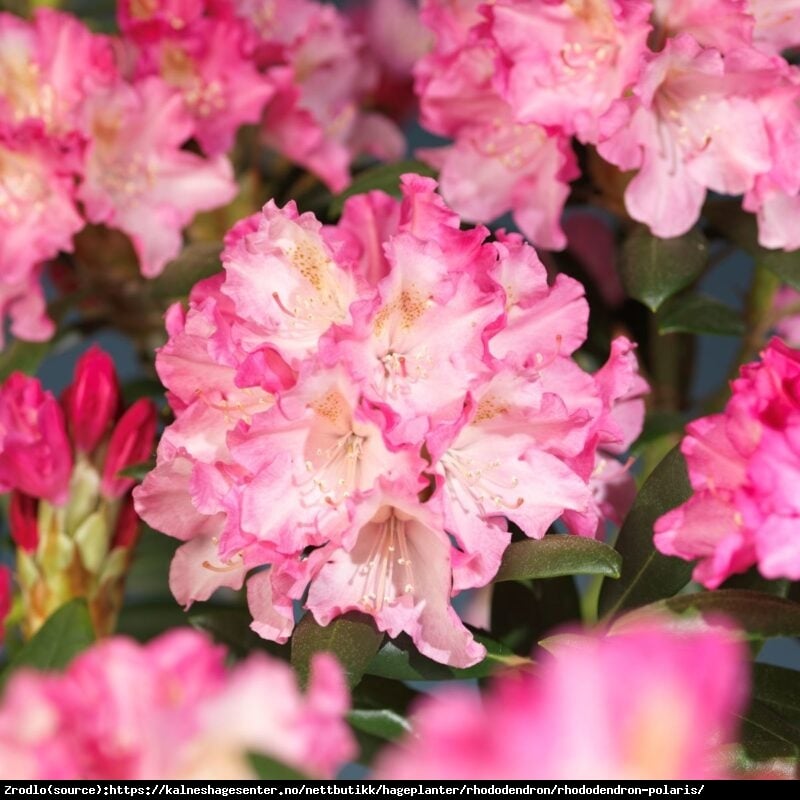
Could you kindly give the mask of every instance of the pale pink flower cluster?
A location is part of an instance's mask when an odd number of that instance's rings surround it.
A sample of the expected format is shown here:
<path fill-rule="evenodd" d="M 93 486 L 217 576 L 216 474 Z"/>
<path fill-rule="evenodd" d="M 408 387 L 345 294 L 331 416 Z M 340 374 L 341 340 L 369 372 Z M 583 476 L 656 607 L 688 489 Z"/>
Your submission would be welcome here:
<path fill-rule="evenodd" d="M 15 337 L 44 341 L 53 333 L 39 281 L 42 264 L 62 251 L 72 251 L 72 238 L 89 222 L 120 230 L 129 236 L 145 276 L 154 277 L 180 252 L 183 230 L 198 212 L 226 205 L 238 191 L 226 154 L 243 123 L 262 124 L 265 142 L 318 175 L 336 192 L 348 185 L 350 162 L 361 153 L 390 158 L 401 156 L 405 144 L 396 126 L 381 114 L 362 110 L 379 81 L 379 69 L 366 54 L 364 42 L 335 7 L 310 0 L 122 0 L 119 5 L 120 38 L 96 35 L 74 17 L 44 8 L 29 22 L 7 13 L 0 14 L 0 317 L 10 316 Z M 186 146 L 196 142 L 203 155 Z"/>
<path fill-rule="evenodd" d="M 342 670 L 332 656 L 319 653 L 313 661 L 308 691 L 302 696 L 289 665 L 256 653 L 229 671 L 225 667 L 225 651 L 198 633 L 178 628 L 142 646 L 121 636 L 108 639 L 79 655 L 63 674 L 19 670 L 9 682 L 0 705 L 0 771 L 6 779 L 29 780 L 256 779 L 247 754 L 263 754 L 314 777 L 331 778 L 355 753 L 354 740 L 343 718 L 350 703 Z"/>
<path fill-rule="evenodd" d="M 381 755 L 374 773 L 382 780 L 436 779 L 475 780 L 689 779 L 700 780 L 726 778 L 731 757 L 729 747 L 736 732 L 737 714 L 743 709 L 747 686 L 744 647 L 726 630 L 676 631 L 663 621 L 653 620 L 612 636 L 567 634 L 537 665 L 535 673 L 502 675 L 484 695 L 459 686 L 421 701 L 413 716 L 414 734 Z"/>
<path fill-rule="evenodd" d="M 681 448 L 685 457 L 694 494 L 688 501 L 659 519 L 655 527 L 655 544 L 662 552 L 689 560 L 699 559 L 693 578 L 709 588 L 716 588 L 732 574 L 743 572 L 755 564 L 765 578 L 800 580 L 800 499 L 796 488 L 800 473 L 800 353 L 774 338 L 760 356 L 762 361 L 742 366 L 739 378 L 732 382 L 732 396 L 723 412 L 690 422 Z"/>
<path fill-rule="evenodd" d="M 450 595 L 491 581 L 510 538 L 508 518 L 532 538 L 541 538 L 559 517 L 576 534 L 595 537 L 606 518 L 624 514 L 630 478 L 613 454 L 623 453 L 641 428 L 646 385 L 638 374 L 631 342 L 616 338 L 608 362 L 592 376 L 570 358 L 586 339 L 588 309 L 580 283 L 560 274 L 551 285 L 535 251 L 518 236 L 501 233 L 490 243 L 484 227 L 461 231 L 459 218 L 443 203 L 432 180 L 408 174 L 402 178 L 402 202 L 378 191 L 348 199 L 338 226 L 323 227 L 311 214 L 271 204 L 230 231 L 223 256 L 224 273 L 195 286 L 187 312 L 178 304 L 167 313 L 169 339 L 155 361 L 177 419 L 160 439 L 157 466 L 135 493 L 136 510 L 153 527 L 186 541 L 173 558 L 170 587 L 182 605 L 206 599 L 220 586 L 241 587 L 245 580 L 254 629 L 264 637 L 285 642 L 294 627 L 293 602 L 301 600 L 323 626 L 349 609 L 366 612 L 391 636 L 409 632 L 422 653 L 460 667 L 480 660 L 484 653 L 450 606 Z"/>
<path fill-rule="evenodd" d="M 707 191 L 744 196 L 743 206 L 758 215 L 760 243 L 770 248 L 800 248 L 796 218 L 800 203 L 800 71 L 780 56 L 780 48 L 800 44 L 800 4 L 795 0 L 626 0 L 497 0 L 491 4 L 475 0 L 424 0 L 422 17 L 435 35 L 435 48 L 415 68 L 423 124 L 433 132 L 454 139 L 453 145 L 421 152 L 423 157 L 441 170 L 442 192 L 455 209 L 471 220 L 487 222 L 511 210 L 518 226 L 535 244 L 560 250 L 567 242 L 559 220 L 578 168 L 570 138 L 595 147 L 602 157 L 622 170 L 636 172 L 624 191 L 627 212 L 662 238 L 682 235 L 697 221 Z"/>

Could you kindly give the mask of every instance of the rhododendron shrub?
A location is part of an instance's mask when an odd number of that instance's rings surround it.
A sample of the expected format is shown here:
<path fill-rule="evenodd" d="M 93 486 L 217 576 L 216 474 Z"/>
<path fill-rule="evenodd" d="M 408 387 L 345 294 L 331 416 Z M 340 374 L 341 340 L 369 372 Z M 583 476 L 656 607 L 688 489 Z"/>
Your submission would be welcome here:
<path fill-rule="evenodd" d="M 373 778 L 689 780 L 796 777 L 799 751 L 800 509 L 796 497 L 800 395 L 800 0 L 120 0 L 110 3 L 15 0 L 0 15 L 0 772 L 24 779 Z"/>
<path fill-rule="evenodd" d="M 459 666 L 470 666 L 485 655 L 449 605 L 452 592 L 486 585 L 495 575 L 510 537 L 508 520 L 533 539 L 541 539 L 559 517 L 577 534 L 595 537 L 615 504 L 595 501 L 592 483 L 606 480 L 595 466 L 627 448 L 640 429 L 646 383 L 638 376 L 632 344 L 625 338 L 614 340 L 610 361 L 592 376 L 570 358 L 585 338 L 587 309 L 580 284 L 562 275 L 551 286 L 536 253 L 516 235 L 499 233 L 497 242 L 486 242 L 486 229 L 460 230 L 458 217 L 443 203 L 432 180 L 405 175 L 402 202 L 376 191 L 347 201 L 340 225 L 326 227 L 291 204 L 281 209 L 273 203 L 229 232 L 222 258 L 225 273 L 194 287 L 188 311 L 170 309 L 170 339 L 155 361 L 177 417 L 160 442 L 158 465 L 136 492 L 136 510 L 152 526 L 186 542 L 175 554 L 169 578 L 174 595 L 184 605 L 207 599 L 218 586 L 246 587 L 255 630 L 266 638 L 285 642 L 294 625 L 292 604 L 308 591 L 306 605 L 320 625 L 354 609 L 370 615 L 392 638 L 405 631 L 430 658 Z M 372 231 L 358 225 L 372 204 L 390 212 L 393 223 Z M 368 235 L 376 241 L 370 251 L 363 246 Z"/>

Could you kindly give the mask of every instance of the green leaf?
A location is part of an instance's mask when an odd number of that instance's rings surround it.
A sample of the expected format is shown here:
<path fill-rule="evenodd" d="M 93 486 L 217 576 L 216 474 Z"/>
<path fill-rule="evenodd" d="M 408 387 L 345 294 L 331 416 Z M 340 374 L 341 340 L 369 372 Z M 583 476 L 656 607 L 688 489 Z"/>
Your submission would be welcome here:
<path fill-rule="evenodd" d="M 118 471 L 116 475 L 131 478 L 137 481 L 141 481 L 146 477 L 148 473 L 155 469 L 156 463 L 155 457 L 143 462 L 139 462 Z"/>
<path fill-rule="evenodd" d="M 40 629 L 18 652 L 3 674 L 3 684 L 13 672 L 21 667 L 28 667 L 43 671 L 60 670 L 66 667 L 74 657 L 95 642 L 95 634 L 86 602 L 82 599 L 75 599 L 62 606 L 52 614 Z"/>
<path fill-rule="evenodd" d="M 674 297 L 664 303 L 658 311 L 658 325 L 660 334 L 678 333 L 707 334 L 725 336 L 742 336 L 745 331 L 745 324 L 741 313 L 713 298 L 700 294 L 690 294 Z"/>
<path fill-rule="evenodd" d="M 256 773 L 257 777 L 262 780 L 299 780 L 308 781 L 314 779 L 283 763 L 271 757 L 262 754 L 254 753 L 248 753 L 248 759 L 251 766 Z"/>
<path fill-rule="evenodd" d="M 646 615 L 668 612 L 675 614 L 699 617 L 702 621 L 713 625 L 718 619 L 733 619 L 750 639 L 760 640 L 772 638 L 800 636 L 800 604 L 779 596 L 765 594 L 757 591 L 737 589 L 719 589 L 714 591 L 706 591 L 683 595 L 659 601 L 637 609 L 619 619 L 616 624 L 617 628 L 623 627 Z"/>
<path fill-rule="evenodd" d="M 513 581 L 535 578 L 550 578 L 576 574 L 602 575 L 619 579 L 622 559 L 615 549 L 602 542 L 586 538 L 568 535 L 550 534 L 539 540 L 528 540 L 511 543 L 506 550 L 494 582 Z"/>
<path fill-rule="evenodd" d="M 754 700 L 746 712 L 739 717 L 742 721 L 739 739 L 749 757 L 759 760 L 766 760 L 776 758 L 796 758 L 800 752 L 800 730 L 781 716 L 776 710 L 758 700 Z"/>
<path fill-rule="evenodd" d="M 435 681 L 457 679 L 467 679 L 487 677 L 500 669 L 529 664 L 531 660 L 516 655 L 510 649 L 488 637 L 475 633 L 475 639 L 487 648 L 487 655 L 482 662 L 466 669 L 452 668 L 434 661 L 421 654 L 407 635 L 403 634 L 395 639 L 386 641 L 366 668 L 368 674 L 395 680 Z"/>
<path fill-rule="evenodd" d="M 350 612 L 334 620 L 325 627 L 318 624 L 311 613 L 306 613 L 296 628 L 292 638 L 291 651 L 291 662 L 298 674 L 302 685 L 306 685 L 309 675 L 311 659 L 315 653 L 325 651 L 333 653 L 337 658 L 345 670 L 350 688 L 356 686 L 376 653 L 383 639 L 383 634 L 377 630 L 371 617 L 355 612 Z"/>
<path fill-rule="evenodd" d="M 654 470 L 641 489 L 619 533 L 615 546 L 623 559 L 622 577 L 617 582 L 604 581 L 599 598 L 600 613 L 611 615 L 673 595 L 685 586 L 691 577 L 692 565 L 680 559 L 666 556 L 656 551 L 653 542 L 653 526 L 657 518 L 684 502 L 691 496 L 691 489 L 684 459 L 677 445 L 667 455 Z"/>
<path fill-rule="evenodd" d="M 47 356 L 53 342 L 28 342 L 20 340 L 13 340 L 3 351 L 0 355 L 0 382 L 4 382 L 13 372 L 17 371 L 29 375 L 34 375 L 42 361 Z"/>
<path fill-rule="evenodd" d="M 382 164 L 366 170 L 358 174 L 346 190 L 333 198 L 329 207 L 329 215 L 335 218 L 341 215 L 345 201 L 351 196 L 375 190 L 381 190 L 395 197 L 400 197 L 400 176 L 406 173 L 414 173 L 425 176 L 435 176 L 437 172 L 425 164 L 415 160 L 409 160 L 386 164 Z"/>
<path fill-rule="evenodd" d="M 150 292 L 153 297 L 164 299 L 173 299 L 187 296 L 194 285 L 199 281 L 218 273 L 221 269 L 220 256 L 223 246 L 220 242 L 195 242 L 187 245 L 176 259 L 168 263 L 162 273 L 148 283 Z"/>
<path fill-rule="evenodd" d="M 800 672 L 794 670 L 768 664 L 752 664 L 753 673 L 752 688 L 753 697 L 758 700 L 794 716 L 800 717 Z"/>
<path fill-rule="evenodd" d="M 211 635 L 216 641 L 224 645 L 237 657 L 243 657 L 256 650 L 265 650 L 274 656 L 289 660 L 289 646 L 271 642 L 260 637 L 251 628 L 252 616 L 246 608 L 223 608 L 206 605 L 201 610 L 190 615 L 189 622 L 192 626 Z"/>
<path fill-rule="evenodd" d="M 620 277 L 628 295 L 642 302 L 655 312 L 665 300 L 691 284 L 702 274 L 708 263 L 708 242 L 700 230 L 696 228 L 679 237 L 664 239 L 653 236 L 645 226 L 637 226 L 627 238 L 622 248 L 620 259 Z"/>
<path fill-rule="evenodd" d="M 350 724 L 358 730 L 384 740 L 394 741 L 412 730 L 409 723 L 404 717 L 389 709 L 371 710 L 356 710 L 350 712 L 347 717 Z"/>
<path fill-rule="evenodd" d="M 146 642 L 156 637 L 168 629 L 189 625 L 189 617 L 173 598 L 167 601 L 141 602 L 125 602 L 120 613 L 116 629 L 117 634 L 127 635 L 141 642 Z"/>

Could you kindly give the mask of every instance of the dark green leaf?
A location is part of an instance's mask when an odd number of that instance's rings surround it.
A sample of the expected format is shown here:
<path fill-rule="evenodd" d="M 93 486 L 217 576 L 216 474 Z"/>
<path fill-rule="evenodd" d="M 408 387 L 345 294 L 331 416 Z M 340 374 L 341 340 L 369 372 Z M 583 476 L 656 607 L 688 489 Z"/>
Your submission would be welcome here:
<path fill-rule="evenodd" d="M 745 333 L 745 324 L 741 313 L 717 300 L 701 294 L 689 294 L 674 297 L 663 304 L 658 313 L 658 325 L 660 334 L 675 333 L 685 333 L 708 334 L 726 336 L 739 336 Z"/>
<path fill-rule="evenodd" d="M 384 740 L 392 741 L 411 731 L 411 726 L 404 717 L 389 709 L 373 710 L 375 709 L 364 710 L 356 709 L 349 713 L 347 719 L 353 727 L 363 732 Z"/>
<path fill-rule="evenodd" d="M 143 530 L 135 549 L 133 559 L 126 583 L 126 597 L 129 602 L 138 603 L 151 602 L 155 600 L 165 601 L 165 604 L 179 608 L 169 589 L 169 570 L 171 561 L 179 542 L 172 538 L 143 525 Z"/>
<path fill-rule="evenodd" d="M 800 672 L 794 670 L 768 664 L 757 664 L 753 664 L 753 697 L 761 702 L 766 703 L 793 716 L 800 716 Z"/>
<path fill-rule="evenodd" d="M 367 673 L 394 680 L 409 680 L 432 681 L 486 677 L 505 667 L 520 666 L 530 663 L 528 659 L 518 656 L 498 642 L 476 633 L 475 638 L 487 648 L 487 655 L 482 662 L 466 669 L 452 668 L 434 661 L 419 653 L 408 636 L 404 634 L 393 640 L 386 641 L 367 667 Z"/>
<path fill-rule="evenodd" d="M 117 475 L 120 476 L 131 478 L 137 481 L 141 481 L 146 477 L 148 473 L 155 469 L 156 464 L 155 457 L 147 461 L 136 463 L 118 471 Z"/>
<path fill-rule="evenodd" d="M 569 535 L 549 535 L 540 540 L 528 540 L 511 543 L 505 551 L 501 565 L 494 582 L 540 578 L 550 578 L 568 575 L 586 574 L 603 575 L 613 578 L 620 577 L 621 557 L 612 547 L 600 541 Z"/>
<path fill-rule="evenodd" d="M 638 226 L 627 238 L 622 249 L 620 259 L 620 275 L 627 294 L 648 306 L 652 311 L 656 311 L 665 300 L 691 284 L 701 275 L 708 263 L 708 243 L 700 229 L 694 229 L 680 237 L 664 239 L 652 235 L 646 227 Z"/>
<path fill-rule="evenodd" d="M 494 637 L 517 654 L 527 656 L 541 637 L 554 628 L 579 621 L 581 617 L 580 600 L 574 580 L 570 575 L 556 578 L 518 582 L 505 582 L 493 586 L 491 608 L 491 630 Z"/>
<path fill-rule="evenodd" d="M 800 636 L 800 604 L 781 597 L 750 590 L 730 589 L 719 589 L 714 591 L 692 593 L 662 600 L 637 609 L 619 620 L 618 626 L 626 625 L 644 615 L 667 612 L 697 617 L 712 624 L 717 620 L 726 618 L 734 620 L 749 638 L 759 640 L 780 637 L 791 637 Z"/>
<path fill-rule="evenodd" d="M 301 683 L 305 685 L 308 679 L 312 656 L 318 652 L 325 651 L 333 653 L 342 665 L 346 673 L 350 687 L 356 686 L 376 653 L 383 639 L 383 634 L 377 630 L 372 619 L 367 615 L 351 612 L 334 620 L 326 626 L 320 626 L 310 613 L 306 613 L 298 625 L 292 638 L 291 651 L 291 661 L 300 678 Z"/>
<path fill-rule="evenodd" d="M 345 201 L 351 196 L 374 190 L 381 190 L 396 197 L 400 197 L 400 176 L 406 173 L 415 173 L 426 176 L 436 176 L 436 171 L 420 161 L 408 160 L 388 164 L 384 164 L 368 169 L 356 176 L 354 180 L 346 190 L 332 199 L 329 209 L 329 214 L 335 218 L 341 214 Z"/>
<path fill-rule="evenodd" d="M 265 755 L 256 753 L 249 753 L 248 759 L 258 778 L 262 780 L 301 780 L 305 781 L 312 780 L 309 776 L 305 775 L 294 768 Z"/>
<path fill-rule="evenodd" d="M 789 252 L 761 249 L 756 258 L 757 264 L 768 269 L 793 288 L 800 290 L 800 250 Z"/>
<path fill-rule="evenodd" d="M 618 535 L 616 547 L 622 558 L 622 577 L 616 582 L 604 581 L 600 594 L 599 605 L 601 613 L 613 614 L 673 595 L 687 584 L 691 576 L 692 565 L 682 560 L 660 554 L 653 545 L 653 526 L 657 518 L 689 499 L 691 491 L 684 459 L 677 445 L 656 467 L 641 489 Z"/>
<path fill-rule="evenodd" d="M 40 364 L 51 348 L 53 342 L 28 342 L 20 340 L 15 340 L 8 344 L 0 355 L 0 382 L 4 382 L 13 372 L 17 371 L 29 375 L 34 375 Z"/>
<path fill-rule="evenodd" d="M 58 609 L 16 655 L 3 674 L 3 682 L 16 670 L 21 667 L 28 667 L 40 670 L 60 670 L 66 667 L 73 658 L 92 644 L 95 640 L 95 634 L 86 602 L 82 599 L 73 599 Z"/>
<path fill-rule="evenodd" d="M 116 629 L 117 633 L 129 636 L 145 643 L 169 629 L 189 625 L 189 617 L 174 599 L 161 602 L 148 602 L 136 603 L 126 602 L 121 611 Z"/>
<path fill-rule="evenodd" d="M 176 259 L 168 263 L 160 275 L 148 283 L 149 289 L 153 298 L 172 299 L 186 296 L 197 282 L 221 271 L 220 255 L 222 251 L 222 244 L 217 242 L 195 242 L 187 245 Z"/>
<path fill-rule="evenodd" d="M 165 390 L 160 381 L 152 378 L 139 378 L 125 383 L 122 387 L 123 400 L 126 406 L 130 405 L 137 400 L 143 397 L 149 397 L 157 400 L 164 396 Z"/>
<path fill-rule="evenodd" d="M 236 656 L 243 657 L 256 650 L 265 650 L 275 656 L 289 660 L 289 646 L 268 641 L 260 637 L 250 627 L 253 617 L 246 608 L 222 608 L 207 605 L 189 616 L 189 621 L 192 626 L 209 634 L 218 642 L 224 645 Z"/>
<path fill-rule="evenodd" d="M 800 730 L 786 720 L 774 709 L 755 699 L 747 711 L 740 716 L 742 722 L 739 739 L 749 757 L 759 760 L 766 760 L 774 758 L 796 758 L 800 752 Z"/>

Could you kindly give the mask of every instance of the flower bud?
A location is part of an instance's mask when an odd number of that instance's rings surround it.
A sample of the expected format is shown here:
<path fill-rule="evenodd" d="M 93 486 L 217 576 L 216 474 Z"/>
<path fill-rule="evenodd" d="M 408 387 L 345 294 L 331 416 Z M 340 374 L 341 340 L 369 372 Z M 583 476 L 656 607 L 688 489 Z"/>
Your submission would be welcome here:
<path fill-rule="evenodd" d="M 76 365 L 73 382 L 65 394 L 64 405 L 73 440 L 78 450 L 82 452 L 90 452 L 96 447 L 113 422 L 119 406 L 119 388 L 114 364 L 110 356 L 95 345 L 80 357 Z"/>
<path fill-rule="evenodd" d="M 101 490 L 105 498 L 116 499 L 120 497 L 134 485 L 134 479 L 118 475 L 121 470 L 146 460 L 151 454 L 153 449 L 156 425 L 156 410 L 154 404 L 144 397 L 137 401 L 123 414 L 112 433 L 103 470 Z"/>
<path fill-rule="evenodd" d="M 0 644 L 3 640 L 5 635 L 5 620 L 11 610 L 12 604 L 12 587 L 11 572 L 7 566 L 0 565 Z"/>
<path fill-rule="evenodd" d="M 9 518 L 11 537 L 17 546 L 28 553 L 32 553 L 36 551 L 39 539 L 38 526 L 38 499 L 16 491 L 11 494 L 9 509 Z"/>
<path fill-rule="evenodd" d="M 140 528 L 140 521 L 138 516 L 135 511 L 132 497 L 128 496 L 123 502 L 118 517 L 112 545 L 112 549 L 119 548 L 131 549 L 137 541 Z"/>
<path fill-rule="evenodd" d="M 72 465 L 72 455 L 62 409 L 51 393 L 43 390 L 38 380 L 19 373 L 13 373 L 0 390 L 0 485 L 61 505 L 66 502 Z"/>

